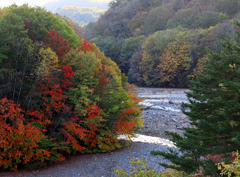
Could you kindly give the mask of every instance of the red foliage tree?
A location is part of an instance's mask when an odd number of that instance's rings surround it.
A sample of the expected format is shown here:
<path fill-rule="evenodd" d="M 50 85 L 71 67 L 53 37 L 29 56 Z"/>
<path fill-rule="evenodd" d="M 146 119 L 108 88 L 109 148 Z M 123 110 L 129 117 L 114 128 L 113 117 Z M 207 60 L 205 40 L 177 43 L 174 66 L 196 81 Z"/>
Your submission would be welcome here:
<path fill-rule="evenodd" d="M 88 42 L 84 37 L 83 42 L 83 44 L 79 46 L 79 50 L 82 51 L 84 51 L 86 53 L 88 51 L 92 51 L 93 49 L 93 45 L 90 40 L 90 42 Z M 81 41 L 81 38 L 80 39 Z"/>
<path fill-rule="evenodd" d="M 64 128 L 61 131 L 62 134 L 68 139 L 65 141 L 71 143 L 72 147 L 77 151 L 83 151 L 81 150 L 86 149 L 82 146 L 78 144 L 80 144 L 79 142 L 84 140 L 86 136 L 86 130 L 80 126 L 80 119 L 77 117 L 73 117 L 75 118 L 72 118 L 68 121 L 63 124 Z"/>
<path fill-rule="evenodd" d="M 20 105 L 16 105 L 13 101 L 4 98 L 0 100 L 0 167 L 9 168 L 13 170 L 17 169 L 19 163 L 26 164 L 30 162 L 37 161 L 43 161 L 49 158 L 51 153 L 44 149 L 39 148 L 38 144 L 44 136 L 41 130 L 33 126 L 29 123 L 25 125 L 24 123 L 25 119 L 24 114 L 25 113 L 20 107 Z"/>
<path fill-rule="evenodd" d="M 91 148 L 96 146 L 98 142 L 97 137 L 97 132 L 99 132 L 100 131 L 98 126 L 104 121 L 102 118 L 102 108 L 101 110 L 98 106 L 92 105 L 90 105 L 87 109 L 88 113 L 88 117 L 86 118 L 84 122 L 88 130 L 86 136 L 84 140 L 85 144 L 89 146 Z"/>
<path fill-rule="evenodd" d="M 70 44 L 69 46 L 68 41 L 63 38 L 63 36 L 54 29 L 50 29 L 46 38 L 47 42 L 47 45 L 55 52 L 56 52 L 57 55 L 59 59 L 59 61 L 61 61 L 65 54 L 69 52 L 71 49 Z"/>
<path fill-rule="evenodd" d="M 74 71 L 73 71 L 71 66 L 69 65 L 63 65 L 62 67 L 62 71 L 64 75 L 64 79 L 62 80 L 62 84 L 61 84 L 63 89 L 66 89 L 74 85 L 73 84 L 71 81 L 71 77 L 74 76 Z"/>

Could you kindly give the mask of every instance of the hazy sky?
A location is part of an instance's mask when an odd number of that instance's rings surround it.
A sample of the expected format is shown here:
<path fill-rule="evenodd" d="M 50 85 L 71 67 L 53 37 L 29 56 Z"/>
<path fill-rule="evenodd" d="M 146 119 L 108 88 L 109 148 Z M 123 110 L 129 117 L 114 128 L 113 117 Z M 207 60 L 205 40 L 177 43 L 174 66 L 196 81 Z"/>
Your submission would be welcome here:
<path fill-rule="evenodd" d="M 14 3 L 18 4 L 16 5 L 21 5 L 25 3 L 27 3 L 31 6 L 42 6 L 47 3 L 52 1 L 56 1 L 54 0 L 0 0 L 0 7 L 6 7 L 13 4 Z M 90 1 L 99 3 L 104 2 L 108 3 L 109 2 L 111 1 L 109 0 L 90 0 Z M 85 1 L 83 0 L 78 0 L 81 1 Z"/>

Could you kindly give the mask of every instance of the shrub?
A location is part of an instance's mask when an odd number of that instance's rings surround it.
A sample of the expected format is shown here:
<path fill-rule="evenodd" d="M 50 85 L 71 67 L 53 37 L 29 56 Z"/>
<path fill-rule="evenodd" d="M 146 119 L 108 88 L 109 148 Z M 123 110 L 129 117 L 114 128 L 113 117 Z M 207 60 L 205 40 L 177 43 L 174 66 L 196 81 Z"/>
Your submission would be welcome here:
<path fill-rule="evenodd" d="M 234 154 L 232 160 L 233 161 L 232 164 L 226 164 L 223 162 L 219 164 L 218 165 L 218 169 L 221 170 L 221 176 L 227 175 L 229 177 L 233 176 L 231 175 L 240 176 L 240 156 L 238 151 L 235 153 Z"/>
<path fill-rule="evenodd" d="M 141 160 L 134 157 L 133 159 L 130 159 L 130 164 L 133 165 L 134 169 L 131 169 L 131 172 L 129 173 L 121 168 L 119 168 L 119 170 L 114 169 L 115 173 L 117 177 L 162 177 L 162 175 L 157 173 L 156 170 L 157 169 L 149 170 L 149 167 L 146 161 L 147 160 L 141 159 Z"/>

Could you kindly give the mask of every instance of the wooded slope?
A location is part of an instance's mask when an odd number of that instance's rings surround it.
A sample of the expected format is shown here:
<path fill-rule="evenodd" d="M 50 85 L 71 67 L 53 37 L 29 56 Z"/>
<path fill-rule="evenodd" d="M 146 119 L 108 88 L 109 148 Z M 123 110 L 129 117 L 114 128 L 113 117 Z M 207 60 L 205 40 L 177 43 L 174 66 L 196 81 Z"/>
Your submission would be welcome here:
<path fill-rule="evenodd" d="M 128 77 L 130 82 L 139 85 L 144 86 L 187 87 L 190 78 L 194 77 L 193 72 L 200 69 L 204 62 L 207 62 L 206 53 L 206 47 L 214 51 L 219 51 L 218 41 L 223 39 L 228 36 L 231 37 L 234 33 L 232 19 L 240 19 L 240 2 L 236 0 L 177 0 L 116 0 L 111 2 L 109 10 L 95 23 L 91 23 L 85 28 L 87 37 L 98 46 L 104 53 L 118 64 L 120 68 Z"/>

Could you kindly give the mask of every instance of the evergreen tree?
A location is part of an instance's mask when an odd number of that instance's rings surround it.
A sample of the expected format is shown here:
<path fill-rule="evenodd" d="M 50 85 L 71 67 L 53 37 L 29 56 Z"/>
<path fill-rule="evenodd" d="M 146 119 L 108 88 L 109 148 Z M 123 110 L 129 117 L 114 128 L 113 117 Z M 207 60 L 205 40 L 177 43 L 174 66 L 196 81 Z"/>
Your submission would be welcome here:
<path fill-rule="evenodd" d="M 171 136 L 171 139 L 179 150 L 179 152 L 171 150 L 169 154 L 161 151 L 152 151 L 151 153 L 155 155 L 161 155 L 172 162 L 172 165 L 160 164 L 160 165 L 191 173 L 195 171 L 200 167 L 204 169 L 205 175 L 220 176 L 217 171 L 216 162 L 230 160 L 231 154 L 232 152 L 240 149 L 240 45 L 239 41 L 240 33 L 238 27 L 237 36 L 235 40 L 228 39 L 220 43 L 222 48 L 220 53 L 209 52 L 208 59 L 209 57 L 208 63 L 204 69 L 204 74 L 198 74 L 196 80 L 192 81 L 191 91 L 186 94 L 190 103 L 184 105 L 190 109 L 190 111 L 184 113 L 189 117 L 192 127 L 185 129 L 184 137 L 172 132 L 167 132 L 167 134 Z"/>

